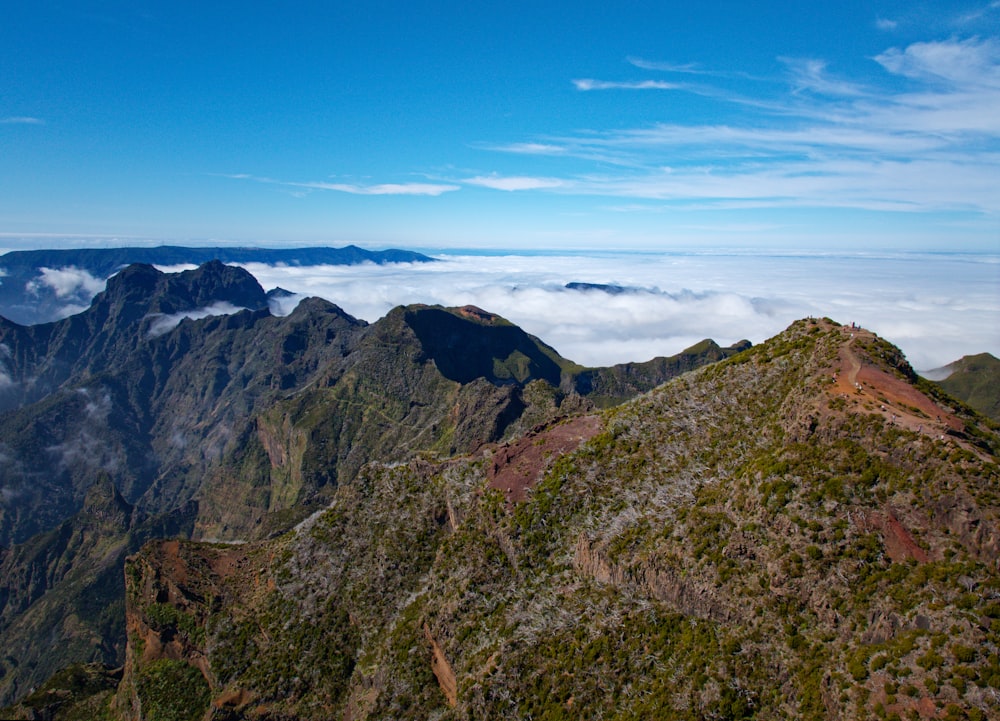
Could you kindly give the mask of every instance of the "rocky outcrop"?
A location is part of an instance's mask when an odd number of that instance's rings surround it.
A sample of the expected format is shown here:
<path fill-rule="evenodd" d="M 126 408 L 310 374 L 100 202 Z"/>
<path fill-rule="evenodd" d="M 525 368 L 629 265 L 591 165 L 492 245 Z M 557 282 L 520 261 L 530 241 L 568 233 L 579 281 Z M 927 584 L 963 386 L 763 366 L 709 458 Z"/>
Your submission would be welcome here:
<path fill-rule="evenodd" d="M 969 549 L 983 563 L 993 563 L 1000 571 L 1000 520 L 996 512 L 988 513 L 967 493 L 955 493 L 942 496 L 931 505 L 934 521 L 944 527 L 964 546 Z"/>
<path fill-rule="evenodd" d="M 611 562 L 598 543 L 581 535 L 576 545 L 573 563 L 578 572 L 592 578 L 599 583 L 615 586 L 623 592 L 663 602 L 683 615 L 724 623 L 731 621 L 737 616 L 719 589 L 692 578 L 685 578 L 685 570 L 662 565 L 649 561 L 628 560 L 621 562 Z"/>

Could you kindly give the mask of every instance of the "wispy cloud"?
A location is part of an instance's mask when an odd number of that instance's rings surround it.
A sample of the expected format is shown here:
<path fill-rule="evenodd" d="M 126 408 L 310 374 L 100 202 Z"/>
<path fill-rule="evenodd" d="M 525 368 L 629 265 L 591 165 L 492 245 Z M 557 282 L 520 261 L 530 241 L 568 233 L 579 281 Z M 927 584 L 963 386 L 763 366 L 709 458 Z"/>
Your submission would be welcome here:
<path fill-rule="evenodd" d="M 453 184 L 419 182 L 374 184 L 368 185 L 352 183 L 337 183 L 322 181 L 285 181 L 272 178 L 239 173 L 241 174 L 220 174 L 224 177 L 240 180 L 249 180 L 260 183 L 275 185 L 296 189 L 330 191 L 341 192 L 350 194 L 375 196 L 383 195 L 436 196 L 459 190 L 461 186 Z"/>
<path fill-rule="evenodd" d="M 741 109 L 737 120 L 717 125 L 677 122 L 605 131 L 595 129 L 492 146 L 493 150 L 511 154 L 556 157 L 590 163 L 590 169 L 518 188 L 550 192 L 668 201 L 676 207 L 829 207 L 911 212 L 950 211 L 991 215 L 1000 212 L 994 179 L 1000 175 L 1000 41 L 972 36 L 888 48 L 871 59 L 873 70 L 861 81 L 832 72 L 827 62 L 819 58 L 780 58 L 785 74 L 759 80 L 744 77 L 744 94 L 738 96 L 727 81 L 713 85 L 712 75 L 725 75 L 695 66 L 628 58 L 635 67 L 652 71 L 705 75 L 706 81 L 698 87 L 677 85 L 654 79 L 624 83 L 589 80 L 573 81 L 581 89 L 664 87 L 695 93 Z M 507 190 L 502 179 L 482 184 Z"/>
<path fill-rule="evenodd" d="M 878 29 L 888 32 L 896 30 L 899 24 L 896 20 L 885 18 L 876 18 L 875 24 Z"/>
<path fill-rule="evenodd" d="M 39 277 L 27 283 L 26 290 L 30 293 L 35 293 L 42 286 L 47 287 L 60 299 L 79 297 L 88 298 L 105 289 L 106 281 L 95 277 L 85 270 L 72 266 L 60 268 L 53 268 L 43 267 L 39 269 Z"/>
<path fill-rule="evenodd" d="M 626 59 L 630 64 L 638 68 L 646 70 L 664 72 L 689 74 L 704 75 L 718 74 L 718 73 L 708 70 L 695 63 L 675 63 L 660 61 L 654 61 L 637 57 L 631 56 Z"/>
<path fill-rule="evenodd" d="M 486 146 L 486 148 L 504 152 L 531 155 L 557 155 L 565 153 L 565 148 L 558 145 L 536 142 L 524 142 L 495 146 Z"/>
<path fill-rule="evenodd" d="M 994 0 L 980 7 L 964 13 L 955 18 L 953 22 L 959 26 L 963 26 L 978 22 L 990 14 L 1000 10 L 1000 1 Z"/>
<path fill-rule="evenodd" d="M 435 196 L 459 190 L 460 186 L 448 184 L 424 183 L 389 183 L 370 185 L 347 184 L 343 183 L 309 182 L 305 183 L 285 183 L 285 185 L 313 189 L 337 191 L 357 195 L 412 195 Z"/>
<path fill-rule="evenodd" d="M 463 182 L 472 185 L 507 191 L 528 190 L 551 188 L 557 188 L 564 185 L 564 181 L 554 178 L 519 176 L 505 176 L 491 175 L 487 176 L 478 176 L 464 179 Z"/>
<path fill-rule="evenodd" d="M 993 39 L 968 38 L 970 39 L 915 43 L 903 49 L 893 47 L 875 57 L 876 61 L 892 73 L 919 80 L 948 83 L 954 91 L 964 88 L 1000 89 L 1000 43 Z"/>
<path fill-rule="evenodd" d="M 27 116 L 9 116 L 0 119 L 0 124 L 13 124 L 36 125 L 41 125 L 46 124 L 44 120 L 39 118 Z"/>
<path fill-rule="evenodd" d="M 605 90 L 672 90 L 681 87 L 674 83 L 656 80 L 630 81 L 607 81 L 591 79 L 574 79 L 572 82 L 577 89 L 582 91 Z"/>
<path fill-rule="evenodd" d="M 790 72 L 794 92 L 800 92 L 804 90 L 832 96 L 857 96 L 868 94 L 861 87 L 848 81 L 832 77 L 827 71 L 827 62 L 821 59 L 780 57 L 779 60 L 786 65 Z"/>
<path fill-rule="evenodd" d="M 193 310 L 170 314 L 155 313 L 148 316 L 150 323 L 147 333 L 149 338 L 155 338 L 172 330 L 185 319 L 198 320 L 211 316 L 224 315 L 230 315 L 246 309 L 237 307 L 227 302 L 221 301 L 208 306 Z"/>

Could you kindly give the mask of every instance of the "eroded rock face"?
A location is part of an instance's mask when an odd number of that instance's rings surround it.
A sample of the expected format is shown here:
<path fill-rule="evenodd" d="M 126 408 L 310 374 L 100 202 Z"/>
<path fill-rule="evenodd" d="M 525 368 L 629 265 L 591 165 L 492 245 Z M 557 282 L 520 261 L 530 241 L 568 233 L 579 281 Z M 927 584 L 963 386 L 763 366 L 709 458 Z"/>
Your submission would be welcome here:
<path fill-rule="evenodd" d="M 724 623 L 732 620 L 736 614 L 728 606 L 727 600 L 717 587 L 694 578 L 685 579 L 684 570 L 661 565 L 649 560 L 639 561 L 612 562 L 603 551 L 582 535 L 577 543 L 574 564 L 579 572 L 591 577 L 600 583 L 613 585 L 625 592 L 664 602 L 684 615 Z"/>
<path fill-rule="evenodd" d="M 449 706 L 453 707 L 457 706 L 457 680 L 454 672 L 439 644 L 435 640 L 426 622 L 423 626 L 426 639 L 432 651 L 431 668 L 446 699 Z"/>
<path fill-rule="evenodd" d="M 520 438 L 510 443 L 501 445 L 491 452 L 489 470 L 490 487 L 503 492 L 509 502 L 514 503 L 525 501 L 530 491 L 540 479 L 545 471 L 556 458 L 575 449 L 598 433 L 604 424 L 597 415 L 583 415 L 564 419 L 550 425 L 536 427 Z"/>
<path fill-rule="evenodd" d="M 236 576 L 244 584 L 256 577 L 245 549 L 240 546 L 208 546 L 174 541 L 149 543 L 142 552 L 128 559 L 126 566 L 126 625 L 129 641 L 126 653 L 123 679 L 114 702 L 116 713 L 123 718 L 157 718 L 170 703 L 158 691 L 162 677 L 184 679 L 188 688 L 176 688 L 179 698 L 191 697 L 195 702 L 205 704 L 212 695 L 201 690 L 213 689 L 218 683 L 210 660 L 206 637 L 213 606 L 225 598 L 235 600 L 225 585 Z M 219 708 L 239 708 L 249 702 L 251 696 L 243 689 L 229 688 L 213 699 Z"/>
<path fill-rule="evenodd" d="M 997 564 L 996 568 L 1000 571 L 1000 530 L 994 520 L 987 517 L 982 508 L 967 494 L 950 494 L 942 497 L 932 505 L 935 521 L 946 527 L 950 533 L 957 537 L 960 543 L 974 551 L 977 557 L 984 562 Z"/>

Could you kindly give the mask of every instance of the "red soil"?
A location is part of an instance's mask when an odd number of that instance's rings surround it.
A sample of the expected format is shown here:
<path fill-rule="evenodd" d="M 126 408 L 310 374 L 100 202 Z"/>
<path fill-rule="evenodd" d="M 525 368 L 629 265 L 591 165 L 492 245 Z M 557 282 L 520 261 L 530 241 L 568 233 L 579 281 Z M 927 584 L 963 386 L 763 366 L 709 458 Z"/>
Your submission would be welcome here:
<path fill-rule="evenodd" d="M 509 502 L 523 502 L 527 496 L 527 490 L 536 484 L 553 459 L 564 453 L 570 452 L 601 431 L 602 423 L 599 417 L 591 415 L 565 420 L 550 426 L 535 429 L 519 439 L 494 450 L 492 464 L 489 470 L 490 487 L 504 491 Z"/>

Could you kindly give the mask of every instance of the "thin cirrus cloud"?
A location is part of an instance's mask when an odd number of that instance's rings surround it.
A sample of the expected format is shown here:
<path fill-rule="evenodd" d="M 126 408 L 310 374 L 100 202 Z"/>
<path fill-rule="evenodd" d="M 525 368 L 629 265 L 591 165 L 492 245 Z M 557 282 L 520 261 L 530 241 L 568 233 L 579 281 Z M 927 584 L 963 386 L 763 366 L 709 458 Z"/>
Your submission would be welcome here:
<path fill-rule="evenodd" d="M 12 125 L 16 124 L 25 125 L 43 125 L 45 121 L 39 118 L 27 116 L 11 116 L 0 119 L 0 124 L 7 124 Z"/>
<path fill-rule="evenodd" d="M 435 196 L 459 190 L 459 186 L 448 184 L 418 183 L 389 183 L 370 185 L 362 185 L 338 183 L 311 182 L 307 183 L 287 183 L 287 185 L 311 189 L 328 190 L 360 195 L 412 195 Z"/>
<path fill-rule="evenodd" d="M 564 181 L 555 178 L 520 176 L 506 176 L 491 175 L 487 176 L 479 176 L 463 179 L 464 183 L 472 185 L 507 191 L 529 190 L 549 188 L 557 188 L 565 185 Z"/>
<path fill-rule="evenodd" d="M 669 72 L 695 74 L 711 74 L 710 72 L 693 63 L 674 63 L 659 61 L 653 61 L 643 58 L 631 56 L 626 59 L 630 64 L 638 68 L 646 70 Z"/>
<path fill-rule="evenodd" d="M 785 71 L 779 78 L 747 78 L 740 95 L 711 78 L 738 76 L 689 65 L 630 58 L 632 66 L 654 72 L 704 76 L 702 85 L 692 87 L 655 79 L 624 83 L 587 80 L 573 81 L 579 89 L 668 88 L 690 92 L 742 109 L 742 118 L 722 125 L 664 119 L 659 125 L 611 130 L 588 129 L 572 134 L 527 139 L 489 148 L 509 154 L 558 157 L 605 165 L 599 173 L 585 171 L 533 188 L 542 191 L 673 201 L 679 207 L 828 207 L 915 212 L 957 211 L 987 217 L 1000 211 L 1000 198 L 993 190 L 1000 168 L 1000 42 L 993 38 L 969 37 L 891 47 L 869 59 L 873 70 L 862 82 L 833 73 L 823 58 L 779 58 Z"/>
<path fill-rule="evenodd" d="M 682 87 L 676 84 L 664 81 L 654 80 L 632 81 L 607 81 L 592 79 L 574 79 L 572 82 L 577 89 L 582 91 L 605 90 L 670 90 Z"/>
<path fill-rule="evenodd" d="M 786 65 L 790 73 L 790 81 L 793 87 L 793 92 L 799 92 L 808 91 L 831 96 L 843 96 L 848 97 L 868 95 L 868 91 L 857 84 L 832 77 L 828 71 L 828 63 L 824 60 L 812 58 L 798 58 L 778 57 L 779 61 Z"/>
<path fill-rule="evenodd" d="M 367 185 L 351 183 L 334 183 L 322 181 L 285 181 L 247 174 L 222 174 L 222 177 L 239 180 L 249 180 L 254 182 L 310 191 L 315 190 L 340 192 L 357 195 L 379 196 L 383 195 L 438 196 L 445 193 L 459 190 L 460 186 L 452 184 L 414 182 L 406 183 L 387 183 Z"/>

